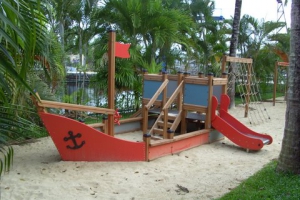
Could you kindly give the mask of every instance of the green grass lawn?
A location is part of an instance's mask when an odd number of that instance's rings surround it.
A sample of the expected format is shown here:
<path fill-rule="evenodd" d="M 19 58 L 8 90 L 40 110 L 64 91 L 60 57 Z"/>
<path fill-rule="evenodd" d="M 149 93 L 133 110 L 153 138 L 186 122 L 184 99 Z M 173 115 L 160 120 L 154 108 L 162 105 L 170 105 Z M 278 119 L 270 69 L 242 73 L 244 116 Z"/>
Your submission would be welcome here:
<path fill-rule="evenodd" d="M 297 175 L 278 173 L 275 171 L 277 163 L 276 161 L 272 161 L 272 162 L 268 164 L 262 169 L 248 179 L 244 181 L 237 187 L 219 199 L 220 200 L 300 200 L 300 176 Z"/>

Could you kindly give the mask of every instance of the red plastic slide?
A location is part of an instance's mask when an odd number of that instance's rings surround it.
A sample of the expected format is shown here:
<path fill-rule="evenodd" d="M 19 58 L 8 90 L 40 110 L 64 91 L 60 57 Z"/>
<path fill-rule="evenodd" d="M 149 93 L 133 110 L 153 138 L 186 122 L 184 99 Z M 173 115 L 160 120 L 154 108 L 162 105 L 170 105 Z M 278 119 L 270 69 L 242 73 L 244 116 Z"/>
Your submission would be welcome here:
<path fill-rule="evenodd" d="M 213 95 L 212 102 L 212 127 L 216 129 L 233 142 L 237 145 L 243 148 L 250 150 L 260 150 L 264 145 L 271 144 L 273 140 L 271 136 L 265 134 L 261 134 L 253 131 L 240 122 L 228 113 L 228 108 L 230 101 L 228 95 L 221 95 L 221 102 L 219 111 L 219 115 L 216 114 L 216 110 L 218 105 L 218 99 Z"/>

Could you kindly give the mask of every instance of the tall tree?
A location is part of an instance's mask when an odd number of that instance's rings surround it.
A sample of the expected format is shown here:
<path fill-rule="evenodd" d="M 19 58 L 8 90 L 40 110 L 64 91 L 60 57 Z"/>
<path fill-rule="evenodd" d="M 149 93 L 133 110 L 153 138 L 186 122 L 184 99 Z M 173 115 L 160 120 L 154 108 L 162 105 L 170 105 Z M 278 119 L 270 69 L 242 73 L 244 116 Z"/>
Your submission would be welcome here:
<path fill-rule="evenodd" d="M 300 0 L 293 0 L 291 7 L 291 30 L 290 51 L 288 84 L 289 86 L 287 93 L 287 100 L 286 119 L 285 123 L 284 136 L 278 162 L 277 171 L 290 172 L 297 174 L 300 174 L 300 109 Z"/>
<path fill-rule="evenodd" d="M 241 12 L 242 4 L 242 0 L 236 0 L 235 5 L 235 10 L 232 29 L 232 34 L 230 44 L 230 51 L 229 56 L 236 57 L 236 53 L 238 45 L 238 41 L 240 22 Z M 230 108 L 234 107 L 235 105 L 235 100 L 234 102 L 235 96 L 235 78 L 233 72 L 234 74 L 234 69 L 233 65 L 230 65 L 228 70 L 229 76 L 228 94 L 230 98 Z"/>

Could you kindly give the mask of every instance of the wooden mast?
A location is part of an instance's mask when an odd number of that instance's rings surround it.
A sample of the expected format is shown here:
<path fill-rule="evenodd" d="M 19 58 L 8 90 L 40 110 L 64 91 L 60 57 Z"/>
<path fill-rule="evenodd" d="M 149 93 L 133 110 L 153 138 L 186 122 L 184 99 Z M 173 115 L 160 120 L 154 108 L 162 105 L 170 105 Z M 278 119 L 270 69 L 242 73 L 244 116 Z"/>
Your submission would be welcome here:
<path fill-rule="evenodd" d="M 111 109 L 115 109 L 115 102 L 114 104 L 115 98 L 115 46 L 116 34 L 114 30 L 109 30 L 109 35 L 108 54 L 108 99 L 108 108 Z M 110 114 L 108 116 L 108 134 L 112 136 L 114 136 L 114 115 Z"/>

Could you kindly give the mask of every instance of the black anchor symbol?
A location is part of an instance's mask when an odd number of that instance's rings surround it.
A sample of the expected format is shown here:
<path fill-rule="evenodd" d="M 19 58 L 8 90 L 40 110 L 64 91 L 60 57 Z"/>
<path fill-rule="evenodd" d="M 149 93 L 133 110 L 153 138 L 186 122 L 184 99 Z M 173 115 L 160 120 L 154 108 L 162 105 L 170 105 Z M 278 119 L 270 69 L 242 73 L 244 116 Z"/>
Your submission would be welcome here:
<path fill-rule="evenodd" d="M 67 133 L 71 136 L 69 137 L 64 137 L 64 141 L 72 140 L 72 141 L 74 145 L 72 148 L 70 145 L 67 145 L 67 148 L 72 149 L 78 149 L 82 147 L 85 143 L 85 141 L 82 141 L 80 145 L 77 144 L 76 139 L 76 138 L 80 138 L 82 135 L 79 133 L 75 135 L 74 136 L 72 131 L 70 131 Z"/>

